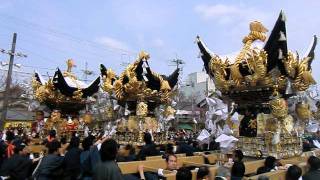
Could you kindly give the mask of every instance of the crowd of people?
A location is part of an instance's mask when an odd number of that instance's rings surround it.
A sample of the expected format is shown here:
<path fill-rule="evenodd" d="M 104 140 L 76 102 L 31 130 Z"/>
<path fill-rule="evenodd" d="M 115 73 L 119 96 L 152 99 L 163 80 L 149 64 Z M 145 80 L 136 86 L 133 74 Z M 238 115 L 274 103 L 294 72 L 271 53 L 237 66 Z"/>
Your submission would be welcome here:
<path fill-rule="evenodd" d="M 119 146 L 116 141 L 109 137 L 95 136 L 90 135 L 82 140 L 74 134 L 70 139 L 63 137 L 57 138 L 55 131 L 50 131 L 49 136 L 41 143 L 46 146 L 48 151 L 45 155 L 41 154 L 37 155 L 31 153 L 29 147 L 30 139 L 26 138 L 22 135 L 16 135 L 11 131 L 7 131 L 0 143 L 0 151 L 1 155 L 0 164 L 0 175 L 2 179 L 12 179 L 23 180 L 28 179 L 51 180 L 59 179 L 72 180 L 80 179 L 89 180 L 117 180 L 126 179 L 130 180 L 139 179 L 163 179 L 165 170 L 176 172 L 176 180 L 191 180 L 192 176 L 191 170 L 197 170 L 197 180 L 211 179 L 222 180 L 241 180 L 245 175 L 245 165 L 243 161 L 244 156 L 241 150 L 235 150 L 230 160 L 218 168 L 216 173 L 213 178 L 207 166 L 193 167 L 195 166 L 182 167 L 178 167 L 178 157 L 174 154 L 179 153 L 184 153 L 188 156 L 192 156 L 197 151 L 201 150 L 201 146 L 182 137 L 178 138 L 176 142 L 176 146 L 169 144 L 163 147 L 156 146 L 152 139 L 152 135 L 148 133 L 144 133 L 144 138 L 145 144 L 137 154 L 133 145 Z M 118 166 L 117 162 L 125 162 L 141 160 L 145 160 L 147 156 L 155 156 L 162 155 L 166 163 L 166 169 L 160 169 L 156 172 L 146 172 L 142 164 L 138 166 L 136 174 L 123 174 Z M 299 166 L 293 165 L 289 167 L 285 167 L 287 171 L 286 176 L 286 180 L 296 180 L 300 179 L 307 180 L 320 179 L 320 159 L 312 155 L 308 160 L 308 171 L 302 177 L 302 171 Z M 257 169 L 257 175 L 283 168 L 280 162 L 275 158 L 270 156 L 265 159 L 264 166 Z M 207 153 L 203 153 L 204 163 L 210 164 Z M 261 175 L 258 180 L 263 180 L 268 179 L 268 177 Z"/>

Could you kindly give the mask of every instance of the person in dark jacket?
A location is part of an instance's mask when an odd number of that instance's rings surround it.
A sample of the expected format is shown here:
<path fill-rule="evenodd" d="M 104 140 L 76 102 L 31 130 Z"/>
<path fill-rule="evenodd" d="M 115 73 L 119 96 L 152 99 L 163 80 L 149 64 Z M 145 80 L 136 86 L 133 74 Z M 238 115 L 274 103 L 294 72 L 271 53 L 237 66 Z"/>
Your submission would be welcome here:
<path fill-rule="evenodd" d="M 286 173 L 286 180 L 299 180 L 300 176 L 301 178 L 302 173 L 302 169 L 296 165 L 293 165 L 289 167 Z"/>
<path fill-rule="evenodd" d="M 240 149 L 236 149 L 235 151 L 234 149 L 232 156 L 233 162 L 242 162 L 242 161 L 244 157 L 243 153 Z"/>
<path fill-rule="evenodd" d="M 82 152 L 80 155 L 81 173 L 81 178 L 85 180 L 91 180 L 92 178 L 92 171 L 93 171 L 90 159 L 90 149 L 93 144 L 94 137 L 92 136 L 87 136 L 82 142 L 83 151 Z"/>
<path fill-rule="evenodd" d="M 10 158 L 5 161 L 4 162 L 1 168 L 0 173 L 1 176 L 8 177 L 12 180 L 19 180 L 26 179 L 31 176 L 31 172 L 32 160 L 27 157 L 28 153 L 26 149 L 26 145 L 24 144 L 17 144 L 14 149 L 14 153 Z"/>
<path fill-rule="evenodd" d="M 172 154 L 176 154 L 174 152 L 174 147 L 172 143 L 170 143 L 166 145 L 164 154 L 162 156 L 163 160 L 164 159 L 168 158 L 166 157 Z"/>
<path fill-rule="evenodd" d="M 209 180 L 210 178 L 210 172 L 207 166 L 203 166 L 199 167 L 197 174 L 197 180 Z"/>
<path fill-rule="evenodd" d="M 231 169 L 231 180 L 240 180 L 244 177 L 245 173 L 245 166 L 243 162 L 234 162 L 234 163 Z"/>
<path fill-rule="evenodd" d="M 79 147 L 80 141 L 81 140 L 77 137 L 75 136 L 71 138 L 70 143 L 67 149 L 68 150 L 64 158 L 64 179 L 73 180 L 77 179 L 80 175 L 81 168 L 80 159 L 80 155 L 82 151 Z"/>
<path fill-rule="evenodd" d="M 48 144 L 56 139 L 56 131 L 54 130 L 50 130 L 48 135 L 46 139 L 41 143 L 46 146 L 48 145 Z"/>
<path fill-rule="evenodd" d="M 127 144 L 124 148 L 121 156 L 119 152 L 119 155 L 117 157 L 117 162 L 127 162 L 134 161 L 136 160 L 136 156 L 135 149 L 131 144 Z"/>
<path fill-rule="evenodd" d="M 151 134 L 149 133 L 145 133 L 144 136 L 145 145 L 142 148 L 139 153 L 137 157 L 138 160 L 145 160 L 147 156 L 155 156 L 160 155 L 160 152 L 157 148 L 156 150 L 156 145 L 153 143 Z"/>
<path fill-rule="evenodd" d="M 316 180 L 320 179 L 320 159 L 314 156 L 310 156 L 307 162 L 307 165 L 309 169 L 307 173 L 304 174 L 302 179 L 305 180 Z"/>
<path fill-rule="evenodd" d="M 102 143 L 100 151 L 101 161 L 101 162 L 97 164 L 94 170 L 93 175 L 93 179 L 96 180 L 122 180 L 123 176 L 120 169 L 117 164 L 115 160 L 117 155 L 118 149 L 118 145 L 115 140 L 111 139 L 109 139 Z"/>
<path fill-rule="evenodd" d="M 259 167 L 257 171 L 257 174 L 260 174 L 272 171 L 273 170 L 275 170 L 276 164 L 276 158 L 272 156 L 268 156 L 265 160 L 264 165 L 263 167 Z"/>
<path fill-rule="evenodd" d="M 47 144 L 49 154 L 43 158 L 40 162 L 33 175 L 33 177 L 37 179 L 38 180 L 54 180 L 58 179 L 62 177 L 63 169 L 62 170 L 64 159 L 61 155 L 60 157 L 59 149 L 61 146 L 60 142 L 56 140 L 54 140 Z"/>
<path fill-rule="evenodd" d="M 183 138 L 184 137 L 179 137 L 179 139 L 177 143 L 177 152 L 175 153 L 185 153 L 187 157 L 188 156 L 193 156 L 193 154 L 195 150 L 192 145 L 187 144 Z"/>
<path fill-rule="evenodd" d="M 14 144 L 15 136 L 13 132 L 12 131 L 8 131 L 7 130 L 6 135 L 5 141 L 1 141 L 0 148 L 1 157 L 0 160 L 0 165 L 1 165 L 3 161 L 11 157 L 14 153 Z"/>
<path fill-rule="evenodd" d="M 192 180 L 192 175 L 191 171 L 187 168 L 186 167 L 182 167 L 178 169 L 177 172 L 176 176 L 176 180 Z"/>

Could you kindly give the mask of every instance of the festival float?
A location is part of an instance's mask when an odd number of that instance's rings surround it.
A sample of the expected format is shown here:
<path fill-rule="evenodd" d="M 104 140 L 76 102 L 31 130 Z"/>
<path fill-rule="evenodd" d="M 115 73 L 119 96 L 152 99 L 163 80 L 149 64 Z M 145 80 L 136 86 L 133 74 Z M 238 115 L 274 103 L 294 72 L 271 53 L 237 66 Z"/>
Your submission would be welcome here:
<path fill-rule="evenodd" d="M 49 77 L 47 81 L 38 73 L 35 73 L 32 81 L 32 85 L 34 92 L 34 96 L 36 100 L 48 107 L 51 111 L 50 117 L 47 118 L 46 121 L 39 120 L 38 125 L 41 132 L 46 132 L 50 130 L 56 130 L 59 135 L 65 134 L 69 134 L 73 132 L 78 132 L 83 133 L 86 128 L 87 130 L 92 120 L 91 114 L 87 111 L 80 115 L 80 111 L 88 110 L 87 105 L 91 103 L 90 97 L 92 97 L 99 90 L 100 86 L 100 77 L 98 77 L 92 82 L 88 85 L 81 81 L 72 73 L 72 69 L 75 65 L 73 60 L 69 59 L 66 63 L 67 63 L 67 70 L 63 72 L 58 68 L 55 72 L 53 77 Z"/>
<path fill-rule="evenodd" d="M 171 106 L 173 97 L 175 93 L 175 87 L 178 81 L 179 69 L 177 69 L 169 76 L 161 75 L 151 70 L 148 61 L 150 57 L 148 53 L 141 51 L 134 63 L 128 65 L 124 71 L 118 76 L 110 69 L 105 68 L 105 66 L 101 64 L 102 88 L 103 90 L 108 93 L 110 101 L 106 111 L 110 120 L 110 124 L 107 129 L 111 127 L 115 127 L 117 132 L 114 138 L 121 144 L 126 144 L 143 145 L 143 132 L 150 132 L 153 136 L 155 143 L 159 144 L 163 144 L 167 143 L 168 135 L 168 121 L 174 117 L 175 111 L 173 107 Z M 116 121 L 114 117 L 114 110 L 117 105 L 121 106 L 124 112 L 122 118 Z M 110 99 L 115 99 L 117 103 L 116 104 Z"/>
<path fill-rule="evenodd" d="M 300 58 L 299 54 L 288 51 L 287 45 L 286 22 L 286 18 L 283 12 L 281 12 L 268 38 L 266 34 L 268 31 L 261 22 L 255 21 L 250 23 L 250 33 L 242 39 L 243 47 L 239 53 L 234 59 L 223 58 L 211 52 L 198 35 L 197 40 L 197 44 L 200 50 L 205 69 L 208 75 L 213 79 L 217 89 L 221 92 L 221 100 L 230 108 L 233 103 L 234 111 L 229 110 L 225 119 L 230 128 L 234 130 L 232 135 L 238 138 L 237 147 L 243 151 L 245 155 L 258 157 L 265 156 L 273 156 L 277 158 L 285 158 L 302 154 L 302 136 L 305 132 L 306 127 L 312 122 L 312 107 L 314 105 L 308 93 L 308 88 L 316 83 L 312 76 L 311 69 L 311 64 L 314 58 L 314 51 L 316 46 L 317 40 L 316 36 L 313 37 L 311 45 L 305 56 Z M 235 112 L 239 113 L 240 122 L 235 124 L 230 121 L 231 114 Z"/>

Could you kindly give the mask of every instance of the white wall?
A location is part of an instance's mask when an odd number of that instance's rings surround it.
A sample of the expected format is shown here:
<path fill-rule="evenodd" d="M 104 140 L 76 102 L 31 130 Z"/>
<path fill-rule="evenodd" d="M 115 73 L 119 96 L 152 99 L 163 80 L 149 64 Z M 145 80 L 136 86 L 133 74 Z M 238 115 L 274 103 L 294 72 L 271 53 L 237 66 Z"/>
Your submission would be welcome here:
<path fill-rule="evenodd" d="M 207 90 L 212 91 L 216 90 L 215 89 L 214 83 L 206 73 L 207 72 L 196 72 L 189 74 L 186 79 L 182 85 L 180 89 L 180 92 L 184 94 L 184 96 L 191 98 L 193 97 L 196 99 L 196 103 L 198 103 L 206 97 L 206 94 Z"/>

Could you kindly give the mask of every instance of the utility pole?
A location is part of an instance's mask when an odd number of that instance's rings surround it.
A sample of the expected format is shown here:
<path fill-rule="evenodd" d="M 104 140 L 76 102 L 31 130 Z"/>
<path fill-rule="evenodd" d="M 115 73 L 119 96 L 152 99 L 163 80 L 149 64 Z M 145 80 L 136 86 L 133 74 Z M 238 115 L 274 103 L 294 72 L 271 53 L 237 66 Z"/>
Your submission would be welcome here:
<path fill-rule="evenodd" d="M 128 62 L 121 62 L 120 65 L 121 66 L 125 68 L 129 65 L 131 64 Z"/>
<path fill-rule="evenodd" d="M 177 70 L 179 67 L 180 74 L 179 72 L 178 85 L 178 89 L 180 88 L 182 73 L 183 69 L 182 71 L 183 68 L 180 66 L 186 63 L 181 59 L 179 59 L 176 55 L 176 58 L 171 60 L 170 62 L 173 63 L 168 66 L 176 66 Z"/>
<path fill-rule="evenodd" d="M 181 67 L 179 66 L 186 63 L 181 59 L 176 58 L 176 59 L 171 60 L 172 64 L 173 62 L 176 67 L 177 68 Z M 174 65 L 169 65 L 172 66 Z"/>
<path fill-rule="evenodd" d="M 85 62 L 85 69 L 82 70 L 82 71 L 84 75 L 84 80 L 87 84 L 88 80 L 88 75 L 90 75 L 94 74 L 93 71 L 89 70 L 88 68 L 88 64 L 89 63 Z"/>
<path fill-rule="evenodd" d="M 8 72 L 6 81 L 6 85 L 4 95 L 3 105 L 2 114 L 0 122 L 0 127 L 2 130 L 4 126 L 4 122 L 6 119 L 8 107 L 8 102 L 10 93 L 9 93 L 12 80 L 12 73 L 14 62 L 14 57 L 17 56 L 23 57 L 27 57 L 28 56 L 21 53 L 19 53 L 15 54 L 16 42 L 17 37 L 17 33 L 14 33 L 12 43 L 11 50 L 8 52 L 3 49 L 0 49 L 0 52 L 4 53 L 9 54 L 10 58 Z"/>
<path fill-rule="evenodd" d="M 88 70 L 88 64 L 89 63 L 85 62 L 85 68 L 84 72 L 85 78 L 85 82 L 87 82 Z"/>
<path fill-rule="evenodd" d="M 181 80 L 182 74 L 183 70 L 182 72 L 182 67 L 179 66 L 185 64 L 185 63 L 181 58 L 180 60 L 176 54 L 176 58 L 171 60 L 170 62 L 173 63 L 168 66 L 176 66 L 177 69 L 179 69 L 179 74 L 177 86 L 177 94 L 176 99 L 178 106 L 176 107 L 179 107 L 180 101 L 180 94 L 179 90 L 180 92 Z M 178 126 L 179 124 L 179 115 L 177 115 L 176 118 L 176 124 L 174 125 Z M 177 110 L 179 110 L 178 108 Z"/>

